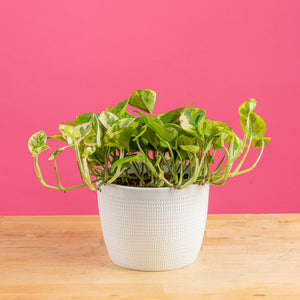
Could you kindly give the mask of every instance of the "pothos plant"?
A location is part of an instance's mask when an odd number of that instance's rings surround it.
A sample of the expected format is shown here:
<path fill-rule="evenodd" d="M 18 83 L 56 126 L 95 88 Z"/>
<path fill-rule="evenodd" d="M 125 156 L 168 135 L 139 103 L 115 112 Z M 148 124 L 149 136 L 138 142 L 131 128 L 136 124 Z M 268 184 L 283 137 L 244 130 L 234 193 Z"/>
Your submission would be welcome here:
<path fill-rule="evenodd" d="M 64 191 L 81 187 L 86 185 L 93 191 L 100 190 L 101 185 L 114 183 L 122 185 L 148 187 L 173 187 L 180 190 L 192 184 L 203 184 L 223 185 L 227 179 L 250 171 L 256 166 L 270 138 L 265 137 L 266 127 L 264 120 L 253 111 L 256 105 L 256 99 L 251 99 L 243 103 L 238 110 L 242 130 L 244 134 L 243 140 L 239 138 L 229 125 L 223 122 L 208 120 L 205 110 L 192 107 L 192 104 L 165 113 L 161 113 L 155 116 L 152 112 L 156 101 L 156 93 L 151 90 L 136 90 L 129 98 L 120 102 L 114 107 L 110 107 L 100 113 L 86 113 L 77 115 L 76 120 L 59 124 L 60 134 L 48 137 L 44 131 L 40 131 L 31 136 L 28 143 L 29 149 L 34 158 L 34 165 L 37 176 L 42 185 L 51 188 Z M 56 157 L 67 148 L 71 148 L 75 151 L 77 164 L 83 184 L 70 187 L 64 187 L 61 182 L 58 170 Z M 64 142 L 66 145 L 50 153 L 49 160 L 53 160 L 57 178 L 58 186 L 49 185 L 44 180 L 39 165 L 38 159 L 41 152 L 48 149 L 47 139 L 54 139 Z M 261 148 L 257 158 L 251 167 L 241 170 L 243 164 L 251 148 Z M 128 105 L 139 109 L 134 116 L 127 111 Z"/>

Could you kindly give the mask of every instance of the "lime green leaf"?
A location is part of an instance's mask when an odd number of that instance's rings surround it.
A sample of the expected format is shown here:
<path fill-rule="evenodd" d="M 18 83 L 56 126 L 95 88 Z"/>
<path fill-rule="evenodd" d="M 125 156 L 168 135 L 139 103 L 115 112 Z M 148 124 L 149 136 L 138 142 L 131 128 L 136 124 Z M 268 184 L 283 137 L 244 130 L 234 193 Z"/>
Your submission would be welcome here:
<path fill-rule="evenodd" d="M 252 138 L 256 139 L 260 139 L 264 137 L 266 130 L 266 125 L 263 119 L 255 113 L 251 112 L 248 117 L 249 117 L 249 130 L 247 138 L 251 139 L 250 138 L 252 135 Z M 244 115 L 240 115 L 240 122 L 243 132 L 246 133 L 246 129 L 247 119 Z"/>
<path fill-rule="evenodd" d="M 109 146 L 116 145 L 119 147 L 129 150 L 129 145 L 130 139 L 134 131 L 138 125 L 138 124 L 139 123 L 135 122 L 135 118 L 125 118 L 115 122 L 112 126 L 108 129 L 104 138 L 105 139 L 105 143 Z"/>
<path fill-rule="evenodd" d="M 119 103 L 114 107 L 107 108 L 107 112 L 110 112 L 114 114 L 120 118 L 122 118 L 126 117 L 126 109 L 129 102 L 129 99 L 125 99 Z"/>
<path fill-rule="evenodd" d="M 269 137 L 265 137 L 261 139 L 254 139 L 253 141 L 253 145 L 254 149 L 257 148 L 262 148 L 263 145 L 265 147 L 271 140 L 271 138 Z"/>
<path fill-rule="evenodd" d="M 180 145 L 180 147 L 184 150 L 188 152 L 195 153 L 199 153 L 200 149 L 200 147 L 195 145 Z"/>
<path fill-rule="evenodd" d="M 47 136 L 45 132 L 44 131 L 40 131 L 34 134 L 29 138 L 28 145 L 29 150 L 33 155 L 37 155 L 43 151 L 50 148 L 46 145 L 47 140 Z"/>
<path fill-rule="evenodd" d="M 145 154 L 143 153 L 137 153 L 139 154 L 128 156 L 126 157 L 118 160 L 113 163 L 111 171 L 113 172 L 117 166 L 129 163 L 130 162 L 134 162 L 132 161 L 139 162 L 146 162 L 147 160 L 147 158 Z"/>
<path fill-rule="evenodd" d="M 79 139 L 81 136 L 80 131 L 75 127 L 73 127 L 68 125 L 60 124 L 59 126 L 59 130 L 61 131 L 63 135 L 72 139 L 73 140 Z"/>
<path fill-rule="evenodd" d="M 256 100 L 254 99 L 250 99 L 248 100 L 243 103 L 242 104 L 239 108 L 239 114 L 244 116 L 246 117 L 255 109 L 256 105 Z"/>
<path fill-rule="evenodd" d="M 90 120 L 93 116 L 93 115 L 97 115 L 99 114 L 89 113 L 82 113 L 84 114 L 79 114 L 76 116 L 76 120 L 74 121 L 67 122 L 63 122 L 63 124 L 67 124 L 70 125 L 75 126 L 85 123 L 89 122 Z"/>
<path fill-rule="evenodd" d="M 168 128 L 163 124 L 161 120 L 154 116 L 149 117 L 142 113 L 138 112 L 141 116 L 143 120 L 148 126 L 151 130 L 152 129 L 161 140 L 170 141 L 176 137 L 175 131 L 170 128 Z"/>
<path fill-rule="evenodd" d="M 47 139 L 55 139 L 60 141 L 67 142 L 67 139 L 64 138 L 62 134 L 58 134 L 56 135 L 47 137 Z"/>
<path fill-rule="evenodd" d="M 142 90 L 135 90 L 132 95 L 127 99 L 129 99 L 129 103 L 130 105 L 148 113 L 152 114 L 153 109 L 156 101 L 156 94 L 154 91 L 146 89 Z"/>
<path fill-rule="evenodd" d="M 65 146 L 61 148 L 58 149 L 50 154 L 48 159 L 50 160 L 54 160 L 55 157 L 59 154 L 63 152 L 63 150 L 69 147 L 70 147 L 70 145 L 66 145 L 68 146 Z"/>
<path fill-rule="evenodd" d="M 205 117 L 204 117 L 202 121 L 201 123 L 200 121 L 200 126 L 198 126 L 198 131 L 201 135 L 206 137 L 207 138 L 211 138 L 218 134 L 219 133 L 219 129 L 218 128 L 215 124 L 215 122 L 210 120 Z"/>

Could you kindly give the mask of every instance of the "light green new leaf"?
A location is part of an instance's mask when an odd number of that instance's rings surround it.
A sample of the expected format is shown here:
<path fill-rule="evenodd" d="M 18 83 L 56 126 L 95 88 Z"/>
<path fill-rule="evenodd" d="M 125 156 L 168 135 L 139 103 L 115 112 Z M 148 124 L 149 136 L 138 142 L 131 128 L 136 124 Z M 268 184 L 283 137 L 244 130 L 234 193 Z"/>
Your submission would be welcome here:
<path fill-rule="evenodd" d="M 108 129 L 110 127 L 119 119 L 114 113 L 104 111 L 100 113 L 99 119 L 101 123 L 102 123 L 104 127 Z"/>
<path fill-rule="evenodd" d="M 128 150 L 129 150 L 129 145 L 130 139 L 135 129 L 137 128 L 138 124 L 139 123 L 135 122 L 135 118 L 125 118 L 115 122 L 107 131 L 105 136 L 104 137 L 105 143 L 110 146 L 113 144 L 118 145 L 118 147 L 124 148 Z"/>
<path fill-rule="evenodd" d="M 147 160 L 147 158 L 145 154 L 143 153 L 139 153 L 135 155 L 131 155 L 121 159 L 119 159 L 113 163 L 111 170 L 113 172 L 117 166 L 129 163 L 130 162 L 146 162 Z"/>
<path fill-rule="evenodd" d="M 195 153 L 199 153 L 200 149 L 200 147 L 195 145 L 180 145 L 180 147 L 184 150 L 188 152 Z"/>
<path fill-rule="evenodd" d="M 265 147 L 271 140 L 271 138 L 269 137 L 265 137 L 261 139 L 256 140 L 258 139 L 254 139 L 253 141 L 253 145 L 254 149 L 258 148 L 262 148 L 263 145 Z"/>
<path fill-rule="evenodd" d="M 76 140 L 80 138 L 81 137 L 81 133 L 80 132 L 76 127 L 73 127 L 68 125 L 60 124 L 59 127 L 59 129 L 62 133 L 65 136 L 72 139 L 72 140 Z"/>
<path fill-rule="evenodd" d="M 242 104 L 239 108 L 239 114 L 244 116 L 246 117 L 255 109 L 256 105 L 256 100 L 254 99 L 250 99 L 248 100 L 243 103 Z"/>
<path fill-rule="evenodd" d="M 47 140 L 47 136 L 45 132 L 44 131 L 40 131 L 34 134 L 29 138 L 28 145 L 29 150 L 33 155 L 37 155 L 43 151 L 50 148 L 46 145 Z"/>
<path fill-rule="evenodd" d="M 189 108 L 181 114 L 180 119 L 179 117 L 181 127 L 187 131 L 195 135 L 201 134 L 201 127 L 206 113 L 205 110 L 196 108 Z"/>
<path fill-rule="evenodd" d="M 132 95 L 127 99 L 129 99 L 129 103 L 130 105 L 148 113 L 152 114 L 153 109 L 156 101 L 156 94 L 154 91 L 146 89 L 142 90 L 135 90 Z"/>

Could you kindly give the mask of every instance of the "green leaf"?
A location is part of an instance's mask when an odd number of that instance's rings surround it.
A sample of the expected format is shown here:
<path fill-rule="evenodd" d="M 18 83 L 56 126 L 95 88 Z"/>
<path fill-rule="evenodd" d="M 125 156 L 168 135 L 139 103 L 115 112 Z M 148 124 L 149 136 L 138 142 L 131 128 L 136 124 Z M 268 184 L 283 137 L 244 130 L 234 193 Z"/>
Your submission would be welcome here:
<path fill-rule="evenodd" d="M 140 137 L 143 135 L 144 135 L 144 134 L 147 130 L 147 125 L 145 125 L 141 127 L 138 134 L 134 137 L 133 141 L 135 141 Z"/>
<path fill-rule="evenodd" d="M 129 99 L 125 99 L 119 103 L 114 107 L 107 108 L 107 112 L 110 112 L 114 114 L 120 118 L 122 118 L 126 117 L 126 109 L 129 102 Z"/>
<path fill-rule="evenodd" d="M 143 153 L 139 153 L 135 155 L 131 155 L 124 158 L 118 160 L 113 163 L 111 170 L 113 172 L 117 166 L 124 164 L 135 161 L 136 162 L 146 162 L 147 160 L 147 158 L 145 154 Z"/>
<path fill-rule="evenodd" d="M 269 137 L 265 137 L 261 139 L 254 139 L 253 141 L 253 145 L 254 149 L 258 148 L 262 148 L 263 144 L 265 148 L 265 146 L 271 141 L 271 138 Z"/>
<path fill-rule="evenodd" d="M 248 100 L 243 103 L 242 104 L 239 108 L 239 114 L 244 116 L 246 117 L 255 109 L 256 105 L 256 100 L 254 99 L 250 99 Z"/>
<path fill-rule="evenodd" d="M 64 138 L 62 134 L 58 134 L 56 135 L 47 137 L 47 139 L 55 139 L 59 141 L 67 142 L 67 139 Z"/>
<path fill-rule="evenodd" d="M 106 143 L 110 146 L 112 145 L 116 145 L 119 147 L 129 150 L 129 145 L 130 139 L 134 131 L 138 125 L 138 124 L 139 123 L 135 122 L 135 118 L 125 118 L 115 122 L 112 126 L 108 129 L 104 138 Z"/>
<path fill-rule="evenodd" d="M 251 135 L 253 139 L 260 139 L 264 137 L 266 130 L 266 125 L 263 119 L 258 115 L 252 112 L 248 115 L 249 121 L 249 130 L 247 138 L 250 139 Z M 246 133 L 247 119 L 244 115 L 240 115 L 240 122 L 243 132 Z"/>
<path fill-rule="evenodd" d="M 29 150 L 33 155 L 37 155 L 43 151 L 50 148 L 46 145 L 47 141 L 47 136 L 45 132 L 44 131 L 40 131 L 34 134 L 29 138 L 28 145 Z"/>
<path fill-rule="evenodd" d="M 99 117 L 99 121 L 100 120 L 104 127 L 108 129 L 110 127 L 119 119 L 116 115 L 110 112 L 102 111 Z"/>
<path fill-rule="evenodd" d="M 50 160 L 54 160 L 55 157 L 59 154 L 63 152 L 63 150 L 69 147 L 70 147 L 70 145 L 66 145 L 68 146 L 65 146 L 61 148 L 58 149 L 50 154 L 48 159 Z"/>
<path fill-rule="evenodd" d="M 135 90 L 132 95 L 127 99 L 129 99 L 129 103 L 130 105 L 148 113 L 152 114 L 153 109 L 156 101 L 156 94 L 154 91 L 146 89 L 142 90 Z"/>
<path fill-rule="evenodd" d="M 201 128 L 205 115 L 205 110 L 196 108 L 189 108 L 181 114 L 180 119 L 179 117 L 181 127 L 187 131 L 195 135 L 201 134 Z"/>
<path fill-rule="evenodd" d="M 220 131 L 216 125 L 215 126 L 215 121 L 212 121 L 204 117 L 202 122 L 200 122 L 200 126 L 198 127 L 198 131 L 201 135 L 206 137 L 207 138 L 211 138 L 218 134 Z"/>
<path fill-rule="evenodd" d="M 190 106 L 194 105 L 195 104 L 190 104 L 184 107 L 178 108 L 174 110 L 172 110 L 166 113 L 167 114 L 163 114 L 158 118 L 164 123 L 173 123 L 177 121 L 182 113 Z"/>
<path fill-rule="evenodd" d="M 67 124 L 70 125 L 75 126 L 85 123 L 89 122 L 90 120 L 93 116 L 93 115 L 97 115 L 99 114 L 89 113 L 82 113 L 84 114 L 79 114 L 76 116 L 76 120 L 74 121 L 67 122 L 63 122 L 63 124 Z"/>
<path fill-rule="evenodd" d="M 180 145 L 180 147 L 184 150 L 188 152 L 195 153 L 199 153 L 200 149 L 200 147 L 195 145 Z"/>
<path fill-rule="evenodd" d="M 84 123 L 76 126 L 76 127 L 79 131 L 82 139 L 83 138 L 86 137 L 90 132 L 92 128 L 92 126 L 91 122 L 87 122 L 89 123 Z"/>
<path fill-rule="evenodd" d="M 146 128 L 148 129 L 144 132 L 143 137 L 144 139 L 154 147 L 154 149 L 157 149 L 160 144 L 160 140 L 159 139 L 153 130 L 148 127 Z"/>
<path fill-rule="evenodd" d="M 72 139 L 73 140 L 79 139 L 81 136 L 81 134 L 79 130 L 75 127 L 70 126 L 68 125 L 60 124 L 59 126 L 59 130 L 61 131 L 63 135 Z"/>
<path fill-rule="evenodd" d="M 144 122 L 147 124 L 150 129 L 152 129 L 161 140 L 170 141 L 176 137 L 176 135 L 174 131 L 164 125 L 161 120 L 154 116 L 149 117 L 142 113 L 138 112 L 141 116 Z"/>

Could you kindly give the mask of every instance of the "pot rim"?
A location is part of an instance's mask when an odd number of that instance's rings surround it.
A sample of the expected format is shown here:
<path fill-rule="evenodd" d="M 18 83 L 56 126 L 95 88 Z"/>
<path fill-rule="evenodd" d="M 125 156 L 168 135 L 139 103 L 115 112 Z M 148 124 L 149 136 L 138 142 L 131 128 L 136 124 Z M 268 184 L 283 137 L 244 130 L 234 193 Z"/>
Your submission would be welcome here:
<path fill-rule="evenodd" d="M 192 184 L 185 188 L 181 189 L 176 189 L 173 187 L 138 187 L 128 186 L 111 183 L 112 184 L 104 184 L 100 189 L 104 187 L 107 187 L 112 186 L 117 187 L 122 189 L 142 191 L 149 190 L 169 190 L 183 191 L 188 188 L 193 186 L 206 187 L 210 185 L 206 183 L 206 184 L 203 185 L 197 184 Z"/>

